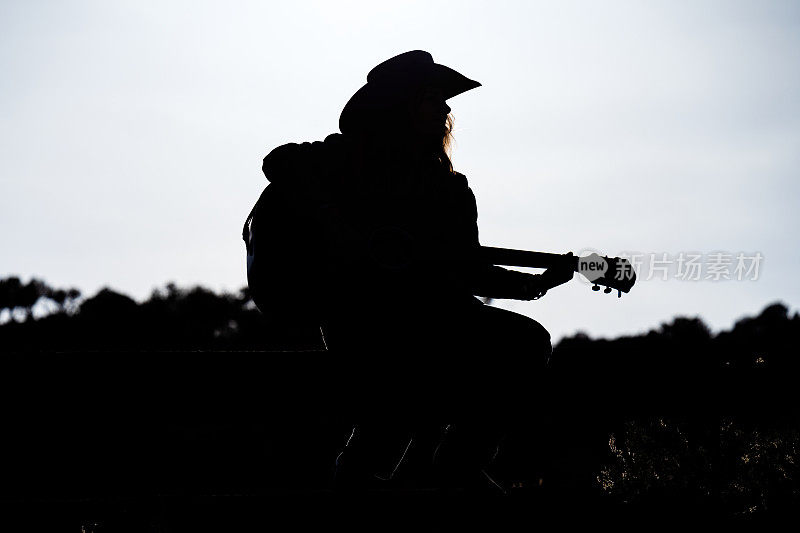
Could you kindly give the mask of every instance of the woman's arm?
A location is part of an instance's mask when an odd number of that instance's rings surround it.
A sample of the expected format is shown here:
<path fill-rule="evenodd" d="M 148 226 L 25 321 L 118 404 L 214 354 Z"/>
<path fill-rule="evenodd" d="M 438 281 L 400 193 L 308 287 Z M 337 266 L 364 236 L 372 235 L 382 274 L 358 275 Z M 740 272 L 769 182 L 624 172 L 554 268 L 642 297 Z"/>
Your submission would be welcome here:
<path fill-rule="evenodd" d="M 511 270 L 481 262 L 477 259 L 473 259 L 471 267 L 471 282 L 473 294 L 484 297 L 502 299 L 534 300 L 542 297 L 547 291 L 572 279 L 574 271 L 568 266 L 569 262 L 565 261 L 564 266 L 551 267 L 542 274 L 532 274 Z M 478 258 L 477 250 L 480 246 L 477 222 L 477 209 L 475 197 L 472 191 L 467 186 L 467 199 L 470 241 L 469 245 L 473 252 L 473 258 Z"/>

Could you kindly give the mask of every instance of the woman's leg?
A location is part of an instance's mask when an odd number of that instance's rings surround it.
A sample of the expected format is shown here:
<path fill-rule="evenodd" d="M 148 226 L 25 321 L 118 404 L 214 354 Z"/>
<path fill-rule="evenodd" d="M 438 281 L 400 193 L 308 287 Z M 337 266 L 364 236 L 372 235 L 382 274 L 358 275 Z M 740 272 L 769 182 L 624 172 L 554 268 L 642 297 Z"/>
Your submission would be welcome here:
<path fill-rule="evenodd" d="M 448 315 L 452 351 L 445 359 L 450 370 L 443 370 L 444 382 L 449 382 L 446 376 L 455 376 L 454 380 L 467 387 L 458 386 L 457 393 L 463 395 L 463 412 L 450 426 L 440 445 L 437 462 L 446 477 L 454 478 L 461 482 L 467 479 L 480 480 L 487 486 L 496 483 L 505 488 L 513 481 L 521 481 L 531 476 L 530 464 L 535 464 L 535 458 L 520 456 L 518 452 L 507 453 L 518 448 L 519 435 L 530 433 L 538 413 L 525 411 L 522 406 L 510 403 L 516 395 L 508 392 L 529 386 L 534 393 L 552 351 L 549 332 L 534 320 L 519 314 L 485 305 L 476 300 L 463 309 Z"/>

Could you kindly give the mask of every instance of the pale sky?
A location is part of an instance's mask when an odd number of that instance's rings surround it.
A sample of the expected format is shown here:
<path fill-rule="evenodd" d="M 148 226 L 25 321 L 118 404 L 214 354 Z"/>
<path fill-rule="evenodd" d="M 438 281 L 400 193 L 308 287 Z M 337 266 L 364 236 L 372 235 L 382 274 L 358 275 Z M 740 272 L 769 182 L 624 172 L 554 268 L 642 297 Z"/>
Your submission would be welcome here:
<path fill-rule="evenodd" d="M 582 330 L 599 337 L 641 332 L 677 315 L 700 316 L 718 330 L 778 299 L 795 309 L 800 303 L 800 255 L 794 237 L 800 218 L 800 3 L 759 1 L 567 2 L 392 2 L 14 1 L 0 1 L 0 276 L 39 277 L 56 286 L 76 286 L 89 296 L 105 284 L 141 300 L 168 281 L 234 291 L 246 284 L 241 224 L 266 183 L 260 170 L 262 156 L 279 144 L 321 139 L 337 129 L 340 109 L 377 63 L 404 51 L 421 48 L 484 86 L 449 100 L 456 119 L 454 165 L 467 176 L 477 197 L 482 244 L 562 253 L 592 248 L 609 255 L 632 252 L 665 254 L 724 252 L 734 254 L 762 254 L 758 280 L 716 281 L 649 280 L 646 265 L 631 293 L 621 299 L 596 293 L 579 281 L 552 291 L 540 301 L 500 304 L 539 320 L 556 338 Z"/>

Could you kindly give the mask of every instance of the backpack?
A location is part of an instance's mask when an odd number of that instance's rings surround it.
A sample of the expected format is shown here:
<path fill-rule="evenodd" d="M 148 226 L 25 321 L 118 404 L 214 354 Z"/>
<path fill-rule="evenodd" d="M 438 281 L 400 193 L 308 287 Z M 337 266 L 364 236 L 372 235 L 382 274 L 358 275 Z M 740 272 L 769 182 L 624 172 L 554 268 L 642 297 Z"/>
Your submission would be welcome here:
<path fill-rule="evenodd" d="M 321 233 L 313 216 L 292 202 L 283 184 L 270 183 L 263 191 L 245 221 L 242 232 L 246 248 L 247 279 L 251 297 L 258 308 L 271 322 L 299 324 L 318 324 L 320 320 L 320 289 L 317 271 L 321 261 L 316 251 L 321 249 Z"/>

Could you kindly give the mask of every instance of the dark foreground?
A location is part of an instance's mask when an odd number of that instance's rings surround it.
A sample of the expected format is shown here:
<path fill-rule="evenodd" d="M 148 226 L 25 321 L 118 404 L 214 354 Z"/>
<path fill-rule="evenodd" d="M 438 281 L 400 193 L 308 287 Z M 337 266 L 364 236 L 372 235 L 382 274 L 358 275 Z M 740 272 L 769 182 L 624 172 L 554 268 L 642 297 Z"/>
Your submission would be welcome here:
<path fill-rule="evenodd" d="M 651 523 L 666 520 L 775 519 L 794 514 L 799 489 L 791 467 L 752 469 L 753 446 L 774 446 L 784 461 L 792 444 L 772 442 L 797 434 L 800 425 L 793 376 L 760 370 L 628 375 L 549 370 L 533 377 L 500 372 L 480 379 L 455 373 L 447 381 L 429 379 L 424 375 L 386 374 L 377 380 L 361 366 L 324 352 L 11 353 L 2 356 L 2 468 L 0 506 L 4 530 L 91 531 L 249 531 L 291 528 L 428 531 L 529 528 L 549 517 L 564 523 Z M 523 465 L 517 482 L 504 493 L 489 485 L 442 488 L 395 482 L 358 489 L 332 489 L 333 463 L 354 423 L 423 421 L 434 425 L 477 418 L 500 419 L 510 430 L 507 463 Z"/>

